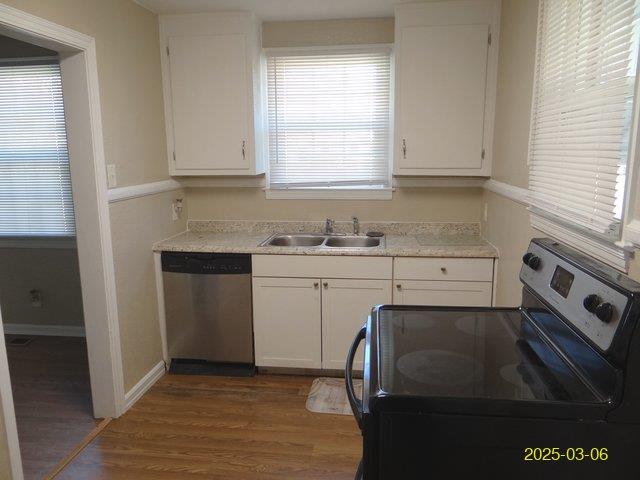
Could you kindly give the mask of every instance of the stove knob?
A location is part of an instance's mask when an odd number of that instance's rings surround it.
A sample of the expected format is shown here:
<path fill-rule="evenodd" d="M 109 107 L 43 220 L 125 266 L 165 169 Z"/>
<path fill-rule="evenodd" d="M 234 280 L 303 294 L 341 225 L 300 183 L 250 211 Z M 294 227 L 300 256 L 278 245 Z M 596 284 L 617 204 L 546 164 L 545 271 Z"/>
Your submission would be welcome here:
<path fill-rule="evenodd" d="M 611 321 L 614 311 L 614 307 L 609 303 L 605 302 L 598 305 L 595 312 L 596 317 L 602 321 L 602 322 L 607 323 Z"/>
<path fill-rule="evenodd" d="M 526 265 L 528 265 L 529 260 L 534 256 L 534 254 L 530 252 L 527 252 L 522 258 L 523 263 Z"/>
<path fill-rule="evenodd" d="M 530 268 L 537 271 L 540 265 L 540 259 L 537 255 L 532 255 L 529 259 L 527 263 L 527 264 Z"/>
<path fill-rule="evenodd" d="M 594 313 L 595 313 L 598 306 L 601 302 L 601 300 L 599 296 L 595 294 L 591 294 L 584 298 L 583 303 L 584 308 L 589 312 Z"/>

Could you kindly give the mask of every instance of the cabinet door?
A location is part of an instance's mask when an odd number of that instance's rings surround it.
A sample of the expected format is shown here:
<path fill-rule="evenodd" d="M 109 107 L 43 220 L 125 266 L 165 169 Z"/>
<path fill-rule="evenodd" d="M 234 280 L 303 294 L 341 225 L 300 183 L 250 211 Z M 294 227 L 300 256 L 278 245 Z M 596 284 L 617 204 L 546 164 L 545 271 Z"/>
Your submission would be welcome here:
<path fill-rule="evenodd" d="M 426 174 L 469 174 L 482 167 L 485 102 L 488 50 L 488 25 L 445 25 L 441 26 L 421 26 L 403 27 L 400 33 L 399 72 L 399 98 L 396 145 L 396 173 L 419 174 L 421 170 Z"/>
<path fill-rule="evenodd" d="M 270 278 L 257 278 L 253 277 L 253 288 L 254 336 L 256 366 L 308 368 L 321 368 L 321 306 L 320 279 Z"/>
<path fill-rule="evenodd" d="M 393 296 L 393 303 L 400 305 L 461 306 L 469 306 L 490 307 L 492 302 L 492 282 L 473 282 L 461 281 L 457 282 L 435 281 L 394 281 L 395 286 Z"/>
<path fill-rule="evenodd" d="M 248 159 L 248 105 L 247 40 L 245 34 L 229 34 L 223 35 L 173 36 L 168 38 L 172 120 L 175 157 L 175 170 L 180 174 L 188 174 L 190 170 L 211 170 L 214 175 L 216 170 L 248 170 L 250 166 Z"/>
<path fill-rule="evenodd" d="M 391 282 L 387 280 L 349 280 L 323 279 L 322 302 L 322 367 L 326 369 L 344 369 L 348 349 L 358 331 L 367 320 L 372 308 L 379 304 L 391 304 Z M 363 370 L 363 350 L 362 345 L 357 354 L 354 369 Z"/>

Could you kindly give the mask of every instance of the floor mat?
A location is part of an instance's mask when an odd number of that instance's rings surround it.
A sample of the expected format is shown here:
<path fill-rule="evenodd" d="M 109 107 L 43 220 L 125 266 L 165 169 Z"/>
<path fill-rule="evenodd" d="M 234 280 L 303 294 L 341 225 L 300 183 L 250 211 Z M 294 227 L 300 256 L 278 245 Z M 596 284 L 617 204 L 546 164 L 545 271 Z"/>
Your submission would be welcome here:
<path fill-rule="evenodd" d="M 346 393 L 345 380 L 341 378 L 318 378 L 313 381 L 306 403 L 307 410 L 316 413 L 322 413 L 346 415 L 353 415 Z M 361 399 L 362 393 L 362 380 L 354 379 L 354 387 L 357 397 Z"/>

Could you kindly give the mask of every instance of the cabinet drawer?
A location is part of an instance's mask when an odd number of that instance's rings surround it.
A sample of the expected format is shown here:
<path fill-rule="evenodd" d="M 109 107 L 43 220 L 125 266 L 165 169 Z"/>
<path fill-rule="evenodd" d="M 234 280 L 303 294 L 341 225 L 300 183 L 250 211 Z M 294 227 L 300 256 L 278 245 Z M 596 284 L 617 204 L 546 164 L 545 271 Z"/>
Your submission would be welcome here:
<path fill-rule="evenodd" d="M 481 307 L 490 307 L 492 302 L 492 282 L 474 282 L 422 281 L 394 281 L 393 298 L 394 304 L 403 305 L 448 306 Z"/>
<path fill-rule="evenodd" d="M 407 258 L 395 258 L 394 263 L 394 279 L 401 280 L 428 280 L 451 281 L 481 281 L 491 282 L 493 279 L 493 259 L 463 258 Z"/>
<path fill-rule="evenodd" d="M 343 278 L 366 279 L 392 279 L 392 259 L 388 257 L 340 256 L 316 256 L 294 255 L 252 255 L 252 261 L 253 277 L 286 277 L 319 278 Z"/>

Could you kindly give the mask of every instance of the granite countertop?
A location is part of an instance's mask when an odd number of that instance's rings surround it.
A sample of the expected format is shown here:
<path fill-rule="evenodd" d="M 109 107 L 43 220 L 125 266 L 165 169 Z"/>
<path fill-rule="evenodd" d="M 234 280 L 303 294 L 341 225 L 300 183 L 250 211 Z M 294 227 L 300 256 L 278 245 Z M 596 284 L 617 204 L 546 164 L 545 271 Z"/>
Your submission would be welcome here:
<path fill-rule="evenodd" d="M 153 246 L 154 251 L 267 254 L 312 255 L 442 257 L 473 257 L 494 258 L 498 256 L 496 250 L 480 236 L 478 224 L 436 224 L 362 223 L 363 231 L 379 230 L 386 233 L 386 246 L 369 248 L 334 248 L 258 246 L 273 233 L 288 233 L 319 232 L 318 222 L 259 222 L 197 222 L 189 221 L 189 230 L 159 242 Z M 336 233 L 345 233 L 345 224 L 350 227 L 350 222 L 336 222 Z"/>

